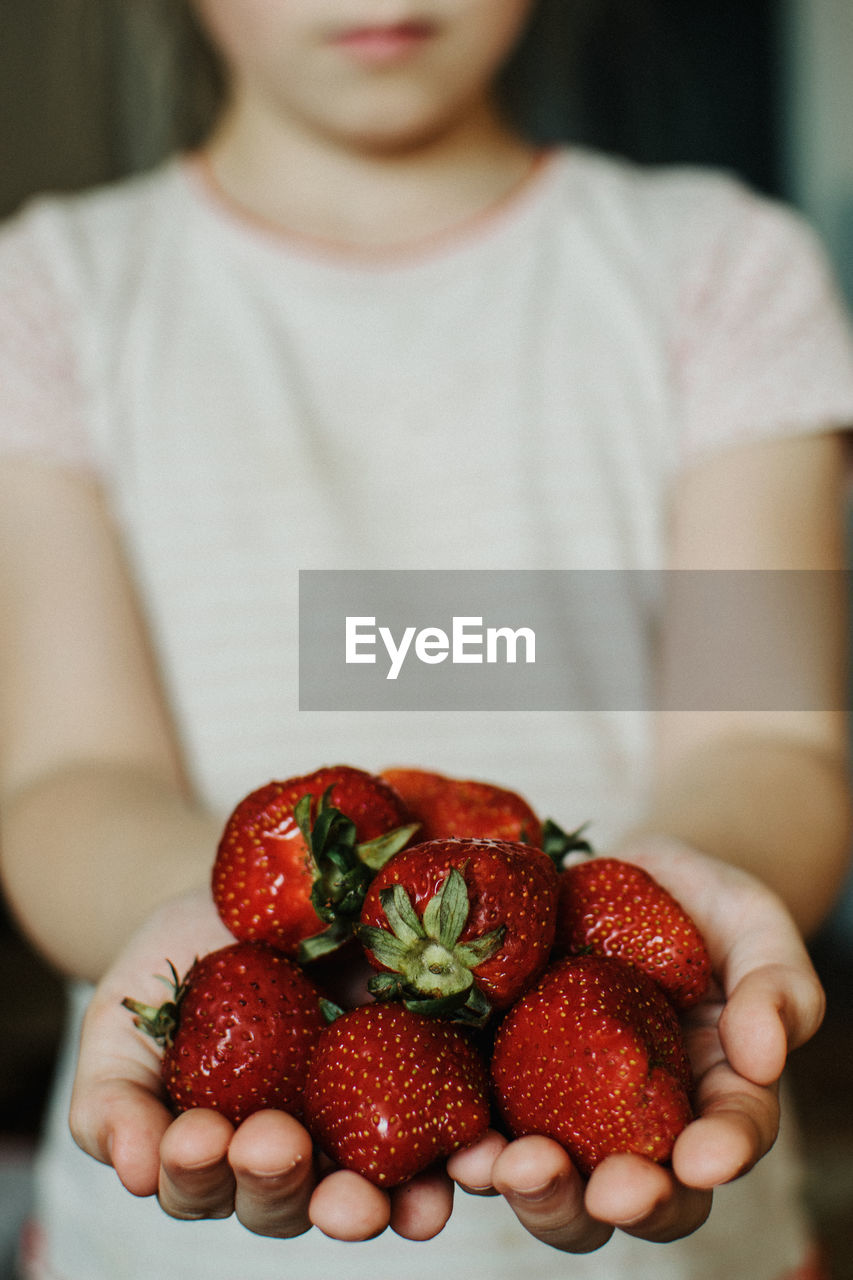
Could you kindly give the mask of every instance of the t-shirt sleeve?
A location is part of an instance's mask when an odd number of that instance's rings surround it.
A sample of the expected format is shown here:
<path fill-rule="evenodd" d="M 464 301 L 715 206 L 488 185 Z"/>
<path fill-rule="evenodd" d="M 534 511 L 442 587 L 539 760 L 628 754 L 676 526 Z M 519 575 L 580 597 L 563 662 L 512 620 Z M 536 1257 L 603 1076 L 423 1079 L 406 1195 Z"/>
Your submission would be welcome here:
<path fill-rule="evenodd" d="M 96 469 L 87 428 L 87 397 L 79 361 L 75 309 L 49 267 L 51 245 L 45 244 L 44 228 L 36 206 L 8 221 L 0 230 L 0 457 L 16 456 L 88 470 Z"/>
<path fill-rule="evenodd" d="M 714 234 L 706 238 L 682 289 L 674 342 L 674 363 L 681 428 L 680 459 L 687 463 L 727 445 L 833 429 L 845 429 L 853 425 L 853 334 L 848 314 L 819 239 L 801 216 L 782 204 L 751 193 L 732 182 L 718 210 Z"/>

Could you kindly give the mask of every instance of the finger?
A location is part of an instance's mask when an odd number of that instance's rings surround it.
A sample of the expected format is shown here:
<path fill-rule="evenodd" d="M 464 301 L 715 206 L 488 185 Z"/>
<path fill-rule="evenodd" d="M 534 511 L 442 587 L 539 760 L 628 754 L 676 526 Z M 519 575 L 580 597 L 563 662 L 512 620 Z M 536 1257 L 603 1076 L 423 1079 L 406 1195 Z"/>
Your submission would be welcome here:
<path fill-rule="evenodd" d="M 256 1113 L 245 1120 L 237 1129 L 229 1147 L 228 1159 L 236 1181 L 235 1213 L 246 1228 L 260 1235 L 287 1238 L 298 1236 L 311 1228 L 308 1207 L 315 1181 L 311 1138 L 305 1129 L 292 1117 L 282 1112 L 269 1111 Z"/>
<path fill-rule="evenodd" d="M 592 1218 L 585 1208 L 583 1181 L 564 1150 L 546 1137 L 530 1136 L 510 1143 L 497 1158 L 493 1170 L 494 1185 L 503 1195 L 523 1226 L 537 1239 L 563 1251 L 581 1253 L 597 1249 L 609 1239 L 614 1227 Z"/>
<path fill-rule="evenodd" d="M 708 1189 L 729 1181 L 747 1171 L 770 1149 L 778 1133 L 779 1105 L 777 1083 L 762 1086 L 740 1074 L 729 1061 L 720 1036 L 721 1007 L 709 1003 L 691 1012 L 685 1021 L 685 1036 L 696 1080 L 694 1102 L 697 1118 L 678 1136 L 673 1153 L 674 1168 L 679 1179 L 688 1186 Z"/>
<path fill-rule="evenodd" d="M 410 1240 L 423 1241 L 433 1238 L 442 1230 L 451 1216 L 453 1205 L 453 1184 L 443 1167 L 429 1171 L 394 1189 L 391 1193 L 391 1205 L 390 1226 L 400 1236 Z"/>
<path fill-rule="evenodd" d="M 174 1117 L 146 1085 L 122 1079 L 102 1080 L 93 1085 L 78 1079 L 72 1098 L 69 1119 L 72 1136 L 81 1149 L 103 1163 L 112 1165 L 127 1190 L 140 1197 L 153 1196 L 157 1192 L 160 1169 L 160 1142 Z"/>
<path fill-rule="evenodd" d="M 720 1036 L 727 1055 L 734 1068 L 742 1075 L 758 1084 L 770 1084 L 781 1076 L 788 1052 L 805 1042 L 818 1030 L 825 1012 L 825 995 L 816 974 L 810 968 L 773 964 L 754 969 L 740 980 L 731 992 L 720 1019 Z"/>
<path fill-rule="evenodd" d="M 453 1154 L 447 1161 L 447 1171 L 452 1180 L 468 1193 L 478 1195 L 492 1195 L 496 1194 L 492 1179 L 492 1170 L 497 1158 L 507 1145 L 507 1139 L 497 1131 L 491 1130 L 480 1141 Z"/>
<path fill-rule="evenodd" d="M 687 1186 L 709 1189 L 731 1181 L 749 1171 L 770 1149 L 778 1133 L 779 1121 L 779 1102 L 776 1088 L 760 1088 L 739 1077 L 725 1064 L 720 1064 L 700 1086 L 698 1107 L 700 1112 L 699 1118 L 686 1127 L 677 1139 L 673 1151 L 673 1167 L 679 1180 Z"/>
<path fill-rule="evenodd" d="M 371 1239 L 386 1229 L 389 1224 L 391 1213 L 389 1195 L 359 1175 L 349 1170 L 336 1170 L 323 1179 L 314 1190 L 309 1203 L 309 1217 L 313 1225 L 328 1236 L 341 1241 L 358 1241 Z"/>
<path fill-rule="evenodd" d="M 825 1013 L 825 996 L 802 937 L 787 907 L 774 894 L 747 881 L 731 899 L 721 894 L 711 914 L 709 937 L 723 940 L 714 962 L 725 991 L 726 1005 L 720 1020 L 720 1032 L 726 1052 L 735 1069 L 758 1084 L 768 1084 L 779 1078 L 788 1052 L 810 1038 L 817 1031 Z"/>
<path fill-rule="evenodd" d="M 701 1226 L 710 1212 L 713 1195 L 708 1191 L 681 1186 L 670 1171 L 637 1155 L 616 1155 L 606 1159 L 592 1171 L 587 1188 L 586 1207 L 591 1216 L 619 1228 L 626 1233 L 651 1242 L 666 1243 L 690 1234 Z"/>
<path fill-rule="evenodd" d="M 234 1178 L 227 1159 L 228 1148 L 234 1129 L 227 1119 L 212 1110 L 194 1109 L 177 1117 L 164 1134 L 160 1147 L 161 1168 L 158 1192 L 160 1203 L 165 1212 L 175 1218 L 188 1220 L 229 1217 L 234 1207 Z"/>

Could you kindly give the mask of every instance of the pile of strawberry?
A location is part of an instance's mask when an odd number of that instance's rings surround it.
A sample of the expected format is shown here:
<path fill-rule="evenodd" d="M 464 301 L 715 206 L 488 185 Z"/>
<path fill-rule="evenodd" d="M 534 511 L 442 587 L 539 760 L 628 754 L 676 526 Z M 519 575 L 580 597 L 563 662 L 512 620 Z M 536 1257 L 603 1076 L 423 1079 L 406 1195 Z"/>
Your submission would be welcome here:
<path fill-rule="evenodd" d="M 663 887 L 632 863 L 592 856 L 586 841 L 538 818 L 521 796 L 500 787 L 399 768 L 380 775 L 338 765 L 260 788 L 241 801 L 225 825 L 212 872 L 212 898 L 236 942 L 195 961 L 160 1009 L 125 1000 L 137 1023 L 163 1046 L 162 1079 L 174 1109 L 213 1107 L 236 1124 L 254 1111 L 275 1107 L 297 1116 L 329 1158 L 384 1187 L 395 1186 L 499 1125 L 508 1135 L 545 1134 L 561 1144 L 585 1174 L 608 1154 L 629 1150 L 666 1163 L 678 1134 L 691 1118 L 692 1079 L 678 1015 L 702 999 L 710 982 L 709 954 L 694 922 Z"/>

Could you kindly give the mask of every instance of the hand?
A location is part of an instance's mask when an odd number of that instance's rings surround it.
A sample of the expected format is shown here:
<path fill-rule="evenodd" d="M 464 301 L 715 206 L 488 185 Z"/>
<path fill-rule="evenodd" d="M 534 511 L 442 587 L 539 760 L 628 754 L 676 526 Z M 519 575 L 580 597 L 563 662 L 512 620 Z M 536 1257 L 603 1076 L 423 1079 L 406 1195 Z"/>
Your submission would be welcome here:
<path fill-rule="evenodd" d="M 71 1130 L 79 1146 L 99 1161 L 112 1165 L 125 1187 L 136 1196 L 157 1195 L 166 1214 L 183 1219 L 236 1216 L 254 1233 L 280 1237 L 298 1236 L 312 1225 L 342 1241 L 368 1239 L 390 1226 L 400 1235 L 425 1240 L 442 1229 L 452 1209 L 453 1184 L 443 1171 L 426 1175 L 387 1195 L 356 1174 L 321 1166 L 315 1159 L 309 1134 L 290 1115 L 271 1111 L 252 1115 L 237 1128 L 213 1111 L 196 1109 L 175 1118 L 166 1106 L 159 1073 L 160 1059 L 156 1044 L 139 1031 L 121 1001 L 126 995 L 157 1005 L 165 994 L 155 975 L 165 973 L 168 959 L 182 975 L 196 957 L 234 941 L 216 914 L 208 891 L 199 891 L 165 903 L 134 936 L 95 991 L 84 1022 L 70 1115 Z"/>
<path fill-rule="evenodd" d="M 204 893 L 162 907 L 132 942 L 98 988 L 84 1026 L 71 1120 L 77 1143 L 96 1158 L 113 1165 L 124 1184 L 136 1195 L 158 1194 L 164 1211 L 178 1218 L 237 1215 L 251 1231 L 276 1236 L 298 1235 L 312 1224 L 337 1240 L 369 1239 L 389 1226 L 407 1239 L 426 1239 L 440 1231 L 452 1210 L 452 1179 L 471 1193 L 503 1194 L 525 1227 L 536 1237 L 566 1251 L 581 1252 L 600 1247 L 617 1227 L 647 1240 L 671 1240 L 695 1231 L 710 1210 L 712 1188 L 747 1171 L 771 1146 L 779 1126 L 776 1087 L 788 1050 L 812 1036 L 823 1016 L 823 994 L 793 921 L 777 898 L 747 874 L 662 839 L 619 852 L 645 866 L 681 900 L 704 931 L 722 987 L 691 1015 L 685 1030 L 697 1080 L 697 1119 L 678 1137 L 671 1171 L 632 1155 L 610 1157 L 584 1182 L 562 1149 L 545 1138 L 531 1137 L 510 1143 L 496 1133 L 450 1159 L 446 1172 L 430 1173 L 387 1195 L 353 1173 L 317 1167 L 307 1133 L 291 1118 L 271 1111 L 253 1116 L 236 1129 L 211 1111 L 194 1111 L 174 1119 L 163 1103 L 157 1050 L 139 1034 L 120 1002 L 128 992 L 153 1002 L 159 994 L 151 978 L 169 957 L 182 972 L 196 955 L 231 941 Z"/>
<path fill-rule="evenodd" d="M 495 1133 L 478 1146 L 456 1154 L 447 1164 L 451 1176 L 468 1191 L 503 1194 L 524 1226 L 536 1237 L 567 1252 L 585 1252 L 603 1245 L 616 1228 L 649 1241 L 668 1241 L 692 1233 L 710 1212 L 713 1188 L 745 1173 L 770 1149 L 779 1128 L 777 1085 L 789 1051 L 808 1040 L 820 1026 L 824 1008 L 823 992 L 797 928 L 782 901 L 749 874 L 671 840 L 647 838 L 619 851 L 617 855 L 642 865 L 677 897 L 703 930 L 720 986 L 685 1019 L 685 1034 L 697 1081 L 696 1118 L 676 1140 L 671 1171 L 632 1155 L 612 1156 L 600 1164 L 585 1184 L 560 1146 L 543 1137 L 529 1137 L 508 1143 Z"/>

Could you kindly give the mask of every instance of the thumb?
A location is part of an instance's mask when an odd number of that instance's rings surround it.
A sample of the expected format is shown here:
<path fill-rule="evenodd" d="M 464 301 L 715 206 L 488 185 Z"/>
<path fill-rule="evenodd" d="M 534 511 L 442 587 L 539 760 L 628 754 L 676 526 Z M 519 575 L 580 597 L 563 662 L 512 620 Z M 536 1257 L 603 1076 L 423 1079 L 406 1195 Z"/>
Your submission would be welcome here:
<path fill-rule="evenodd" d="M 808 967 L 771 964 L 749 971 L 730 992 L 720 1019 L 719 1031 L 723 1048 L 732 1067 L 741 1075 L 759 1085 L 768 1085 L 776 1081 L 782 1073 L 788 1053 L 811 1038 L 819 1028 L 825 1012 L 825 994 L 816 973 Z"/>
<path fill-rule="evenodd" d="M 102 1080 L 88 1084 L 78 1079 L 73 1093 L 69 1119 L 72 1136 L 82 1150 L 100 1162 L 111 1165 L 126 1188 L 134 1195 L 149 1196 L 157 1192 L 160 1166 L 159 1148 L 161 1139 L 173 1118 L 163 1104 L 145 1085 L 126 1079 Z"/>

